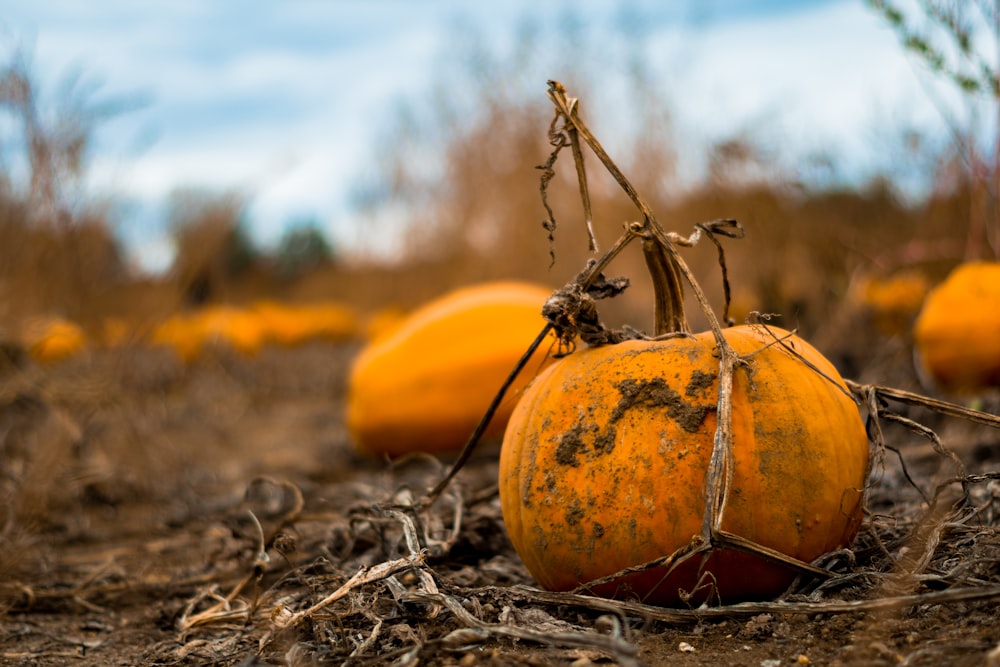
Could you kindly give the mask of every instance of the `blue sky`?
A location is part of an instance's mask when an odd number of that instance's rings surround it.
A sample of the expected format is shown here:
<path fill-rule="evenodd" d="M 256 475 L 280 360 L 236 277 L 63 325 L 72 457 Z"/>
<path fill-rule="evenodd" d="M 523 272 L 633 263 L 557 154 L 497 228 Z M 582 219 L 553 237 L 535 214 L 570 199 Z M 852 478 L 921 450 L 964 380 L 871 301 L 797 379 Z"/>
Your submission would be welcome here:
<path fill-rule="evenodd" d="M 393 102 L 425 92 L 460 20 L 503 45 L 530 11 L 544 23 L 563 13 L 570 3 L 509 0 L 503 3 L 460 2 L 456 0 L 291 0 L 272 2 L 178 0 L 170 3 L 7 0 L 0 22 L 0 47 L 26 46 L 40 82 L 52 87 L 74 66 L 103 82 L 103 94 L 141 100 L 144 104 L 102 126 L 91 162 L 88 188 L 134 203 L 122 222 L 122 234 L 147 267 L 164 267 L 170 257 L 162 222 L 162 204 L 174 187 L 195 185 L 221 189 L 238 188 L 252 194 L 248 213 L 259 241 L 273 244 L 289 219 L 316 218 L 337 244 L 350 241 L 354 222 L 346 204 L 373 143 L 388 122 Z M 942 121 L 927 97 L 919 67 L 901 53 L 896 37 L 861 0 L 733 0 L 658 2 L 633 2 L 648 38 L 648 68 L 660 74 L 678 126 L 695 145 L 750 129 L 794 156 L 833 148 L 843 155 L 848 168 L 861 173 L 878 162 L 882 128 L 912 126 L 939 133 Z M 615 18 L 617 3 L 582 0 L 571 4 L 591 29 Z M 539 79 L 538 96 L 544 99 L 544 79 Z"/>

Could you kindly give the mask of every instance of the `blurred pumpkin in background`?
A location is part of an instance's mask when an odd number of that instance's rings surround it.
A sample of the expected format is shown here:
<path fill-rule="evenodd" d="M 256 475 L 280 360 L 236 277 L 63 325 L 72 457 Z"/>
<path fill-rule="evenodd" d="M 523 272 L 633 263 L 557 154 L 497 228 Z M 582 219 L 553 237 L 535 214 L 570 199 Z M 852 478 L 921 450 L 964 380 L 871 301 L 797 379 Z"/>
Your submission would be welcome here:
<path fill-rule="evenodd" d="M 972 393 L 982 389 L 1000 387 L 1000 262 L 967 262 L 956 267 L 943 282 L 929 293 L 914 325 L 915 359 L 918 371 L 925 380 L 944 391 L 958 393 Z"/>
<path fill-rule="evenodd" d="M 163 322 L 154 330 L 150 340 L 153 344 L 166 346 L 174 350 L 183 361 L 191 362 L 197 359 L 205 349 L 214 346 L 224 346 L 246 355 L 255 354 L 260 348 L 264 339 L 263 330 L 259 318 L 247 311 L 229 306 L 210 306 L 191 313 L 174 315 Z"/>
<path fill-rule="evenodd" d="M 195 326 L 201 329 L 204 344 L 220 344 L 229 346 L 234 350 L 246 355 L 252 355 L 258 352 L 264 341 L 264 333 L 259 318 L 252 313 L 243 309 L 226 306 L 216 306 L 203 309 L 195 319 Z"/>
<path fill-rule="evenodd" d="M 916 271 L 904 271 L 885 277 L 869 276 L 861 279 L 855 289 L 855 299 L 869 317 L 876 331 L 887 336 L 905 334 L 909 332 L 930 288 L 929 281 L 925 275 Z"/>
<path fill-rule="evenodd" d="M 174 351 L 181 360 L 187 363 L 194 361 L 201 352 L 203 343 L 201 331 L 193 323 L 191 317 L 178 314 L 168 318 L 155 327 L 150 337 L 150 343 L 154 346 L 166 347 Z"/>
<path fill-rule="evenodd" d="M 442 452 L 459 450 L 468 439 L 504 381 L 545 324 L 541 311 L 552 290 L 541 285 L 519 282 L 492 282 L 458 289 L 424 305 L 402 320 L 391 332 L 370 342 L 356 357 L 349 377 L 347 424 L 357 448 L 363 452 L 396 456 L 416 452 Z M 520 375 L 492 420 L 485 437 L 500 437 L 522 387 L 547 363 L 548 344 L 543 343 Z"/>
<path fill-rule="evenodd" d="M 294 347 L 312 340 L 323 340 L 331 342 L 338 342 L 350 339 L 357 335 L 359 328 L 357 314 L 348 306 L 333 302 L 306 304 L 287 304 L 271 301 L 263 301 L 255 303 L 250 311 L 259 319 L 264 339 L 268 342 L 283 347 Z"/>
<path fill-rule="evenodd" d="M 88 344 L 87 335 L 79 325 L 58 317 L 44 317 L 28 321 L 24 327 L 22 337 L 31 357 L 37 361 L 45 363 L 58 362 L 79 354 L 87 348 Z"/>
<path fill-rule="evenodd" d="M 395 331 L 405 322 L 407 315 L 407 311 L 398 306 L 388 306 L 371 314 L 367 319 L 364 328 L 364 334 L 367 340 L 371 341 L 375 341 L 391 334 Z"/>
<path fill-rule="evenodd" d="M 292 347 L 302 344 L 310 338 L 312 332 L 310 323 L 297 307 L 274 301 L 261 301 L 254 304 L 251 310 L 259 319 L 262 330 L 262 334 L 266 341 L 282 347 Z"/>
<path fill-rule="evenodd" d="M 330 342 L 340 342 L 355 337 L 359 332 L 361 327 L 356 313 L 351 307 L 333 302 L 326 302 L 300 306 L 298 309 L 302 317 L 306 320 L 310 338 Z"/>

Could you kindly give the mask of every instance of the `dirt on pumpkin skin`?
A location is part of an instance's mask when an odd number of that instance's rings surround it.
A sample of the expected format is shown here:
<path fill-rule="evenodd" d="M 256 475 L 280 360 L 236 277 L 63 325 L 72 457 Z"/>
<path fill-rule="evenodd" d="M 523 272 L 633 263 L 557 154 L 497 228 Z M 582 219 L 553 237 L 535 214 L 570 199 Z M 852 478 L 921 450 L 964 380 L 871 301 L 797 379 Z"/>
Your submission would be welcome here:
<path fill-rule="evenodd" d="M 716 409 L 714 404 L 699 405 L 686 402 L 662 377 L 649 380 L 628 379 L 618 383 L 617 388 L 621 397 L 610 414 L 607 425 L 602 428 L 595 424 L 586 425 L 586 420 L 579 421 L 574 427 L 562 434 L 554 455 L 557 463 L 572 467 L 581 465 L 580 456 L 590 451 L 595 455 L 611 454 L 616 440 L 616 425 L 632 407 L 664 408 L 663 413 L 667 418 L 675 420 L 681 428 L 690 433 L 697 432 L 708 413 Z M 695 371 L 685 393 L 690 397 L 712 385 L 716 376 Z M 590 430 L 589 445 L 582 437 Z"/>
<path fill-rule="evenodd" d="M 792 607 L 733 607 L 721 612 L 682 610 L 675 619 L 633 606 L 538 593 L 504 535 L 496 491 L 497 447 L 481 450 L 437 504 L 423 509 L 418 499 L 444 472 L 441 462 L 424 456 L 391 463 L 355 456 L 342 421 L 344 377 L 353 346 L 314 345 L 292 350 L 268 350 L 251 360 L 220 351 L 188 368 L 153 350 L 99 352 L 57 366 L 6 368 L 0 378 L 0 433 L 3 437 L 0 522 L 0 663 L 14 665 L 197 665 L 366 664 L 549 665 L 980 665 L 1000 646 L 1000 483 L 989 475 L 967 479 L 968 501 L 953 512 L 957 484 L 944 485 L 937 512 L 926 512 L 937 483 L 953 475 L 952 463 L 898 425 L 883 424 L 887 439 L 906 461 L 905 474 L 895 453 L 889 450 L 870 495 L 869 515 L 852 551 L 830 556 L 823 564 L 838 575 L 825 584 L 803 580 L 784 597 Z M 974 474 L 1000 470 L 1000 437 L 995 430 L 942 421 L 913 410 L 905 414 L 936 428 Z M 866 611 L 843 611 L 853 601 L 870 606 Z M 870 602 L 900 600 L 877 609 Z"/>
<path fill-rule="evenodd" d="M 708 412 L 717 409 L 714 404 L 697 405 L 687 402 L 662 378 L 654 378 L 650 380 L 637 380 L 629 379 L 621 382 L 617 387 L 622 396 L 612 413 L 610 418 L 611 424 L 620 420 L 628 410 L 637 405 L 656 408 L 665 407 L 667 417 L 674 420 L 681 428 L 690 433 L 694 433 L 698 431 Z M 694 396 L 700 388 L 704 388 L 705 377 L 712 377 L 700 372 L 693 376 L 686 390 L 687 396 Z"/>

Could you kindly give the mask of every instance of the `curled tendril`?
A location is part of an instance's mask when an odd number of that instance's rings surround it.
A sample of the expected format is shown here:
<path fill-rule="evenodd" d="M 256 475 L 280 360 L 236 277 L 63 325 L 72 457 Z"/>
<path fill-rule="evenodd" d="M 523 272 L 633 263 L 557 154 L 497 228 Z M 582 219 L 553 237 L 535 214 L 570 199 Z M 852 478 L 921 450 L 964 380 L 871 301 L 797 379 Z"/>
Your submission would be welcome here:
<path fill-rule="evenodd" d="M 616 343 L 626 340 L 646 338 L 644 334 L 628 326 L 618 329 L 609 329 L 602 324 L 595 304 L 598 299 L 612 298 L 622 293 L 630 284 L 627 277 L 607 278 L 600 273 L 586 288 L 577 280 L 554 292 L 542 308 L 542 315 L 553 328 L 557 336 L 558 346 L 554 356 L 563 357 L 575 351 L 577 338 L 590 346 L 597 346 Z"/>

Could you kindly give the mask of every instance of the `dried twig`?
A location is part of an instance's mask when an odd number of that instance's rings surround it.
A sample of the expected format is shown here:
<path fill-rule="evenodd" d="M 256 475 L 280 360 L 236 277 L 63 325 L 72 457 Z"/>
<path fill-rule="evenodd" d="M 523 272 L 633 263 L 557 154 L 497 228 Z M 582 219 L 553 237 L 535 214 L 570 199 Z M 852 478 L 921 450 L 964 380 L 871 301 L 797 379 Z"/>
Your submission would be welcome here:
<path fill-rule="evenodd" d="M 638 649 L 634 644 L 615 634 L 605 635 L 593 632 L 543 631 L 511 624 L 487 623 L 470 614 L 454 596 L 440 594 L 416 593 L 407 594 L 405 600 L 417 602 L 436 603 L 448 609 L 463 627 L 448 634 L 440 641 L 451 650 L 463 650 L 496 638 L 503 638 L 527 641 L 550 646 L 596 650 L 606 654 L 624 666 L 637 666 L 641 663 L 637 660 Z"/>
<path fill-rule="evenodd" d="M 960 418 L 971 422 L 996 428 L 1000 428 L 1000 416 L 968 408 L 945 401 L 924 396 L 900 389 L 879 385 L 864 385 L 848 380 L 844 381 L 855 395 L 864 396 L 871 393 L 877 398 L 891 400 L 910 405 L 926 408 L 934 412 L 947 416 Z"/>
<path fill-rule="evenodd" d="M 424 565 L 426 555 L 424 551 L 397 559 L 380 563 L 369 568 L 363 568 L 332 593 L 325 597 L 308 608 L 299 612 L 291 613 L 284 609 L 279 609 L 272 615 L 274 624 L 278 629 L 285 629 L 295 626 L 346 596 L 353 590 L 361 586 L 387 578 L 399 572 Z"/>
<path fill-rule="evenodd" d="M 616 600 L 571 593 L 544 591 L 525 586 L 514 587 L 534 602 L 583 608 L 604 612 L 613 611 L 622 614 L 672 624 L 689 624 L 707 620 L 727 619 L 753 616 L 766 613 L 775 614 L 795 614 L 802 615 L 859 613 L 893 609 L 897 610 L 933 604 L 951 604 L 987 600 L 1000 599 L 1000 585 L 955 588 L 916 594 L 892 596 L 861 600 L 832 600 L 820 602 L 745 602 L 736 604 L 710 607 L 706 606 L 695 609 L 670 609 L 629 601 Z"/>
<path fill-rule="evenodd" d="M 536 167 L 542 171 L 539 190 L 542 204 L 546 211 L 547 218 L 542 222 L 543 228 L 547 231 L 548 235 L 550 262 L 550 268 L 554 266 L 555 260 L 554 244 L 555 240 L 554 234 L 557 228 L 557 223 L 554 212 L 548 200 L 548 188 L 551 181 L 555 176 L 554 165 L 561 150 L 566 146 L 568 139 L 566 132 L 559 126 L 560 117 L 557 113 L 551 123 L 548 131 L 549 143 L 553 148 L 545 163 Z"/>
<path fill-rule="evenodd" d="M 574 114 L 579 108 L 579 98 L 573 98 L 568 102 L 572 113 L 568 116 L 560 114 L 564 121 L 567 135 L 569 136 L 578 178 L 578 185 L 583 206 L 586 227 L 588 238 L 588 247 L 591 252 L 598 252 L 598 247 L 593 228 L 591 199 L 590 198 L 583 153 L 581 147 L 578 132 L 575 124 L 572 119 Z"/>

